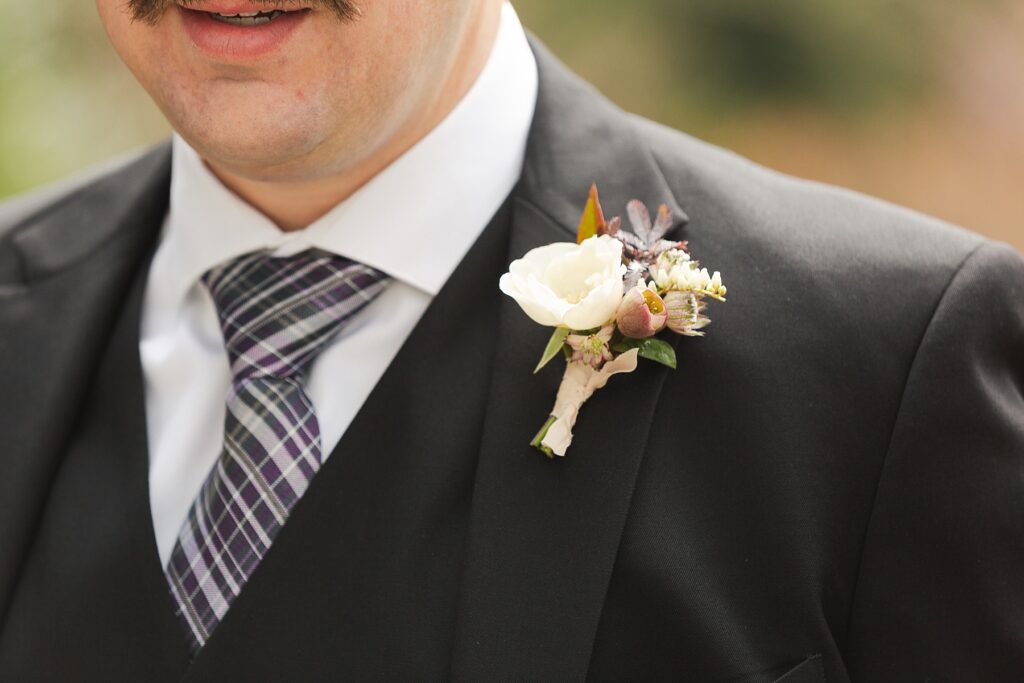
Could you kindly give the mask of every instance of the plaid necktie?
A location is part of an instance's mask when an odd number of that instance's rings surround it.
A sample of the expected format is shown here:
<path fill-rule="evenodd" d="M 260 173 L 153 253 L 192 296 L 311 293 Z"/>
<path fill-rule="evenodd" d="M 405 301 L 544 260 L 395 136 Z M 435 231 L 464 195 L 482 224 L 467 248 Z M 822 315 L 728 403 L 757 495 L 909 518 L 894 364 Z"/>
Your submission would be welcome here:
<path fill-rule="evenodd" d="M 303 378 L 319 352 L 347 321 L 386 287 L 389 278 L 372 268 L 322 252 L 307 251 L 292 257 L 274 258 L 262 253 L 243 256 L 211 270 L 202 279 L 215 301 L 231 366 L 232 384 L 228 394 L 224 447 L 186 518 L 165 572 L 194 653 L 205 643 L 259 563 L 321 465 L 320 428 L 312 405 L 303 388 Z"/>

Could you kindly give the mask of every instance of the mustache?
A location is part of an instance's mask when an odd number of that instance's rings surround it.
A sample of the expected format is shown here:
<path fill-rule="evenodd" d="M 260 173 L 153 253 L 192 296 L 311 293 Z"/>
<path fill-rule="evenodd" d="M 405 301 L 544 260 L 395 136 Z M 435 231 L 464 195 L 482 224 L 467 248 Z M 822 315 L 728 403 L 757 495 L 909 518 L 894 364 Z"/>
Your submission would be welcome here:
<path fill-rule="evenodd" d="M 359 7 L 351 0 L 252 0 L 254 5 L 266 5 L 269 9 L 308 8 L 315 9 L 320 8 L 330 10 L 342 21 L 352 21 L 358 18 L 361 14 Z M 156 24 L 168 9 L 175 5 L 186 6 L 197 4 L 198 0 L 128 0 L 127 6 L 132 15 L 134 20 L 143 22 L 152 25 Z"/>

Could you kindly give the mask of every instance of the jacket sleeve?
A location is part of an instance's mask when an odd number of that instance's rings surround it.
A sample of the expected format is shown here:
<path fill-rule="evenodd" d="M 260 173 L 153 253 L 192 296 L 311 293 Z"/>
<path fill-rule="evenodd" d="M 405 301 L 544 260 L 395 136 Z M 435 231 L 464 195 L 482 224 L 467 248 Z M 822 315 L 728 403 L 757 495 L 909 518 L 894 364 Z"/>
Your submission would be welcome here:
<path fill-rule="evenodd" d="M 1024 680 L 1024 260 L 1008 247 L 986 242 L 967 258 L 949 284 L 922 339 L 908 379 L 875 496 L 854 591 L 845 648 L 846 665 L 854 681 L 987 681 Z"/>

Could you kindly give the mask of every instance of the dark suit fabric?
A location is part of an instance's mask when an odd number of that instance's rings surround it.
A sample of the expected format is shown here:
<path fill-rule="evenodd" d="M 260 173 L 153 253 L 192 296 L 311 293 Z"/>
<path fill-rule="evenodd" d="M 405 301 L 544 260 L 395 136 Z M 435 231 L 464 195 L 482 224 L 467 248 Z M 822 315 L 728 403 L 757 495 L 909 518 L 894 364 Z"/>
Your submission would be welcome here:
<path fill-rule="evenodd" d="M 1014 681 L 1024 676 L 1024 260 L 1012 250 L 947 225 L 855 194 L 777 175 L 729 153 L 619 111 L 537 46 L 541 92 L 520 183 L 419 323 L 208 645 L 189 663 L 175 634 L 149 523 L 142 381 L 136 353 L 140 279 L 168 203 L 169 153 L 166 145 L 0 229 L 0 549 L 0 680 L 108 680 L 823 681 Z M 568 457 L 550 462 L 526 445 L 549 411 L 561 375 L 558 364 L 530 374 L 548 334 L 497 292 L 497 279 L 510 261 L 536 246 L 571 239 L 588 186 L 597 181 L 607 213 L 622 213 L 629 198 L 670 205 L 695 258 L 726 276 L 730 301 L 713 305 L 707 338 L 675 340 L 678 370 L 649 364 L 612 381 L 583 408 Z"/>
<path fill-rule="evenodd" d="M 148 463 L 145 457 L 146 437 L 142 378 L 138 352 L 138 324 L 145 269 L 141 269 L 105 346 L 53 480 L 45 509 L 20 573 L 0 637 L 0 670 L 3 680 L 20 681 L 45 680 L 175 680 L 167 673 L 185 670 L 189 654 L 159 562 L 148 507 Z"/>

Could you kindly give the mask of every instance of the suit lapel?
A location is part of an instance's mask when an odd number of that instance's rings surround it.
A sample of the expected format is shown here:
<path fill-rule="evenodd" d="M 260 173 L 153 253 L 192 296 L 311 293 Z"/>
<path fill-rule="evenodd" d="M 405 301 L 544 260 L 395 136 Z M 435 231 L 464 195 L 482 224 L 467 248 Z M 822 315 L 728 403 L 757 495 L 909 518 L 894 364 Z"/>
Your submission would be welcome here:
<path fill-rule="evenodd" d="M 530 375 L 550 331 L 531 322 L 507 297 L 501 304 L 498 342 L 475 484 L 452 669 L 456 680 L 480 680 L 498 676 L 510 680 L 580 680 L 585 678 L 594 637 L 660 391 L 668 369 L 645 361 L 633 374 L 615 378 L 587 403 L 576 426 L 574 442 L 566 458 L 549 461 L 527 443 L 547 417 L 561 378 L 561 363 L 552 363 L 537 376 Z M 571 240 L 590 182 L 597 181 L 606 213 L 623 215 L 626 201 L 635 197 L 651 204 L 668 203 L 681 223 L 686 219 L 647 149 L 641 146 L 626 116 L 561 67 L 542 47 L 535 45 L 540 71 L 539 101 L 509 243 L 509 259 L 518 258 L 531 248 L 557 241 Z"/>
<path fill-rule="evenodd" d="M 17 260 L 14 279 L 0 284 L 0 328 L 3 340 L 0 379 L 4 392 L 0 420 L 4 474 L 0 479 L 0 614 L 4 614 L 68 435 L 130 283 L 158 231 L 167 206 L 170 150 L 162 146 L 142 157 L 128 168 L 74 193 L 42 213 L 13 228 L 5 237 L 5 250 Z"/>

